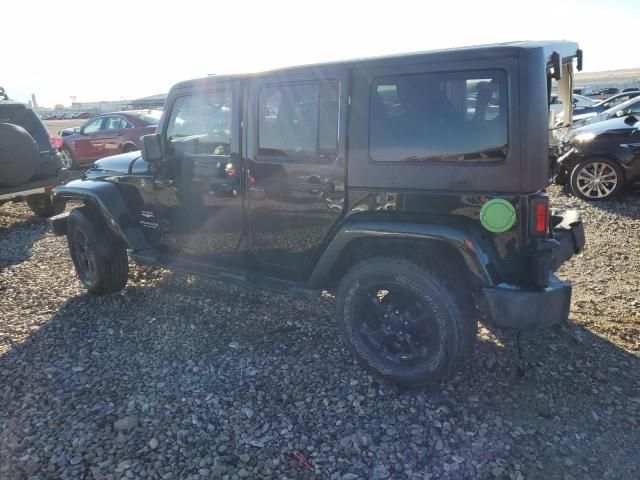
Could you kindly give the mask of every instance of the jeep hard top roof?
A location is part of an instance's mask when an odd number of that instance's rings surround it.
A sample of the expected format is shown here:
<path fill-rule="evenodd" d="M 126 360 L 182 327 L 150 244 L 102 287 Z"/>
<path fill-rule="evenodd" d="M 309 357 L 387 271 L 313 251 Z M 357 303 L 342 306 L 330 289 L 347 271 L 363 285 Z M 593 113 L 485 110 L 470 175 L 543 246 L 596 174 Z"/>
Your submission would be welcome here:
<path fill-rule="evenodd" d="M 352 66 L 366 64 L 373 65 L 379 63 L 414 63 L 420 61 L 432 62 L 442 60 L 470 60 L 484 58 L 527 55 L 537 58 L 547 63 L 553 53 L 557 53 L 563 61 L 567 62 L 579 55 L 579 48 L 578 43 L 564 40 L 556 41 L 520 41 L 443 49 L 438 50 L 403 53 L 381 56 L 341 60 L 337 61 L 277 68 L 277 69 L 258 72 L 218 75 L 213 75 L 180 82 L 174 85 L 173 89 L 192 88 L 218 82 L 222 80 L 247 77 L 248 78 L 308 69 L 329 68 L 336 66 Z"/>

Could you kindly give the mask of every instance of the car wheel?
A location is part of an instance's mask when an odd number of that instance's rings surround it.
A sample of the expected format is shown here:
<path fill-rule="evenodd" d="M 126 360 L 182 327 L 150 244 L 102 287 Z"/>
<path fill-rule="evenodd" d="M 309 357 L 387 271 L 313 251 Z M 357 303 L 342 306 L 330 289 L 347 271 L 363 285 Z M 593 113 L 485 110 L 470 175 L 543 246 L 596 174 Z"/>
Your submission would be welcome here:
<path fill-rule="evenodd" d="M 26 197 L 26 201 L 30 209 L 38 216 L 44 218 L 48 218 L 61 213 L 65 207 L 65 202 L 59 201 L 53 201 L 51 194 L 39 194 Z"/>
<path fill-rule="evenodd" d="M 63 147 L 60 151 L 61 160 L 64 168 L 69 169 L 76 169 L 80 167 L 80 164 L 74 160 L 72 155 L 70 151 Z"/>
<path fill-rule="evenodd" d="M 615 161 L 602 157 L 594 157 L 582 161 L 575 166 L 571 174 L 571 189 L 575 195 L 585 200 L 605 200 L 612 197 L 621 191 L 624 186 L 625 179 L 623 170 Z"/>
<path fill-rule="evenodd" d="M 107 228 L 101 220 L 87 207 L 79 207 L 70 212 L 67 222 L 67 240 L 74 266 L 79 279 L 89 292 L 97 294 L 104 294 L 117 292 L 123 289 L 127 281 L 128 273 L 128 260 L 125 248 Z"/>
<path fill-rule="evenodd" d="M 405 386 L 419 386 L 435 382 L 449 372 L 454 365 L 471 351 L 476 337 L 477 322 L 463 313 L 465 309 L 446 286 L 432 273 L 405 259 L 384 257 L 377 257 L 362 262 L 351 268 L 343 278 L 337 292 L 337 321 L 349 350 L 364 367 L 388 381 Z"/>

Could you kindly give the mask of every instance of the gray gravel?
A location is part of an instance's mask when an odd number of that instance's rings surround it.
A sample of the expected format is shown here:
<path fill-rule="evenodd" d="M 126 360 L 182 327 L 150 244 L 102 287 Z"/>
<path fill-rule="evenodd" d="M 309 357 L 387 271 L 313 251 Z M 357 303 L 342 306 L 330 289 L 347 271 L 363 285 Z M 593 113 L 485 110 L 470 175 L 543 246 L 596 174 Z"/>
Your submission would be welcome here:
<path fill-rule="evenodd" d="M 131 278 L 124 293 L 99 298 L 85 293 L 74 274 L 64 238 L 55 237 L 23 205 L 6 205 L 0 208 L 0 478 L 293 478 L 354 479 L 361 478 L 640 479 L 640 241 L 640 201 L 637 195 L 593 207 L 553 189 L 554 205 L 582 208 L 587 224 L 588 250 L 565 266 L 560 273 L 576 282 L 570 325 L 523 335 L 523 351 L 529 366 L 524 377 L 518 377 L 513 335 L 481 329 L 474 360 L 447 382 L 428 389 L 405 391 L 378 382 L 355 364 L 342 346 L 332 320 L 333 298 L 303 301 L 263 292 L 244 290 L 206 279 L 132 265 Z"/>

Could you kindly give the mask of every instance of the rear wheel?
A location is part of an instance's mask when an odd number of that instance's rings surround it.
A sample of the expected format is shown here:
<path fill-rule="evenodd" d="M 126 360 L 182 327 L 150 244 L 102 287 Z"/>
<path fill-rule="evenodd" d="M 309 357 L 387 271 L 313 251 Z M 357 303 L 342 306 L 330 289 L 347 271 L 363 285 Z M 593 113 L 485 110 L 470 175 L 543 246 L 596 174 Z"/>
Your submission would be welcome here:
<path fill-rule="evenodd" d="M 78 277 L 87 290 L 96 294 L 105 294 L 120 291 L 126 285 L 128 274 L 128 260 L 125 248 L 99 218 L 95 218 L 97 214 L 85 206 L 72 210 L 67 220 L 67 239 L 71 255 Z"/>
<path fill-rule="evenodd" d="M 363 261 L 351 269 L 342 280 L 337 292 L 337 320 L 349 349 L 364 367 L 393 383 L 410 386 L 418 386 L 435 382 L 444 376 L 463 357 L 472 349 L 476 331 L 474 319 L 464 314 L 464 308 L 444 284 L 431 273 L 408 260 L 396 258 L 380 257 Z"/>
<path fill-rule="evenodd" d="M 594 157 L 582 161 L 575 166 L 571 174 L 571 188 L 574 194 L 579 197 L 586 200 L 605 200 L 612 197 L 621 191 L 624 185 L 624 174 L 621 167 L 615 161 L 602 157 Z"/>
<path fill-rule="evenodd" d="M 65 207 L 65 202 L 54 201 L 50 194 L 39 194 L 26 197 L 26 201 L 30 209 L 37 215 L 44 218 L 48 218 L 61 213 Z"/>

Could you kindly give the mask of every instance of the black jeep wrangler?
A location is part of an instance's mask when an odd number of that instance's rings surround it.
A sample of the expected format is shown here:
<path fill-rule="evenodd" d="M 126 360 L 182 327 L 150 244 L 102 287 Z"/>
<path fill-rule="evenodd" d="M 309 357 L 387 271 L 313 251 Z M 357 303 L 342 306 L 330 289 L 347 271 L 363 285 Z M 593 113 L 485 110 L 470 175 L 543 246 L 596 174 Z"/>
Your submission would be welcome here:
<path fill-rule="evenodd" d="M 49 217 L 60 213 L 64 208 L 64 201 L 54 201 L 50 190 L 61 183 L 58 175 L 63 166 L 56 147 L 41 120 L 33 110 L 23 103 L 11 101 L 2 87 L 0 87 L 0 204 L 25 200 L 35 214 L 42 217 Z"/>
<path fill-rule="evenodd" d="M 66 235 L 78 276 L 89 291 L 99 294 L 119 291 L 127 284 L 128 255 L 137 262 L 204 274 L 235 283 L 298 294 L 335 293 L 338 323 L 349 348 L 363 365 L 388 380 L 409 386 L 435 381 L 472 353 L 479 318 L 494 326 L 529 329 L 567 320 L 572 286 L 552 275 L 559 265 L 584 247 L 584 232 L 576 212 L 551 212 L 545 189 L 549 183 L 549 103 L 552 81 L 563 82 L 570 93 L 573 59 L 582 57 L 575 42 L 503 44 L 291 68 L 258 74 L 202 78 L 173 86 L 156 134 L 143 136 L 143 150 L 101 159 L 81 179 L 55 189 L 56 197 L 84 201 L 84 205 L 53 221 L 54 232 Z"/>

